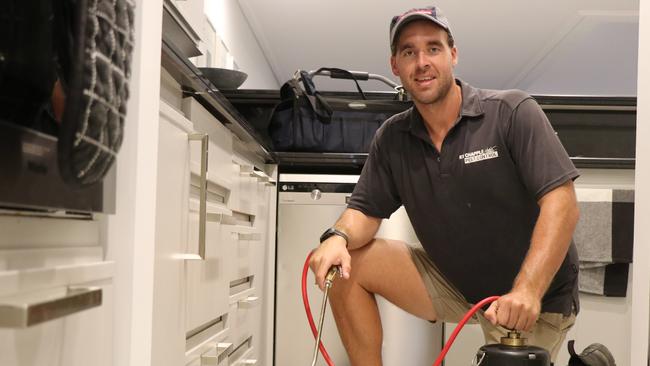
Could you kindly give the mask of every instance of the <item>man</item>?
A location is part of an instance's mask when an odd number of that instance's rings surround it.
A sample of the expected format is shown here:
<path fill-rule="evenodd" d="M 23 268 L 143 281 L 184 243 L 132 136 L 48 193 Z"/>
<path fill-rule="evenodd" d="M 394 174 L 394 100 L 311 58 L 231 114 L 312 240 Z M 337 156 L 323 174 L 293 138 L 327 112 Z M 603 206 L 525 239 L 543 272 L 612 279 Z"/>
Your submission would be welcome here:
<path fill-rule="evenodd" d="M 522 330 L 530 343 L 548 349 L 553 360 L 569 328 L 573 325 L 578 308 L 577 285 L 577 251 L 571 240 L 578 214 L 573 182 L 578 174 L 541 109 L 529 95 L 518 90 L 498 91 L 477 89 L 453 77 L 458 55 L 448 22 L 437 7 L 411 10 L 393 19 L 390 26 L 391 67 L 413 99 L 414 107 L 387 120 L 377 132 L 361 175 L 347 209 L 333 227 L 324 233 L 310 264 L 322 289 L 327 270 L 334 265 L 341 265 L 343 277 L 331 289 L 331 305 L 338 328 L 352 365 L 381 365 L 381 326 L 374 295 L 379 294 L 410 313 L 427 320 L 457 322 L 471 306 L 489 295 L 502 296 L 477 317 L 488 343 L 496 343 L 507 329 Z M 410 245 L 397 241 L 373 239 L 383 217 L 387 218 L 401 205 L 405 206 L 421 245 Z"/>

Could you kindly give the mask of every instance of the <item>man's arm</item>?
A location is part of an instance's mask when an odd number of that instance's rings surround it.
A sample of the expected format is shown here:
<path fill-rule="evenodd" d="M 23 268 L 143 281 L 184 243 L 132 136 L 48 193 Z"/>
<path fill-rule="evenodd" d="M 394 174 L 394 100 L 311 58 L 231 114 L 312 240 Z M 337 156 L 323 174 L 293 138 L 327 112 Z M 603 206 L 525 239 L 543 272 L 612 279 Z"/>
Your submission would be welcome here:
<path fill-rule="evenodd" d="M 491 305 L 484 315 L 494 324 L 498 324 L 510 329 L 529 331 L 537 320 L 541 309 L 541 300 L 565 257 L 569 247 L 573 233 L 579 217 L 579 212 L 573 182 L 569 181 L 547 193 L 539 199 L 540 213 L 532 235 L 530 247 L 519 272 L 514 282 L 511 292 L 503 296 Z"/>
<path fill-rule="evenodd" d="M 381 219 L 365 215 L 363 212 L 353 209 L 348 208 L 343 213 L 334 226 L 338 230 L 343 232 L 348 236 L 347 249 L 345 239 L 337 235 L 333 235 L 322 243 L 314 252 L 310 260 L 310 266 L 316 277 L 316 282 L 322 290 L 324 287 L 324 280 L 329 268 L 335 265 L 340 265 L 342 269 L 342 274 L 344 278 L 348 279 L 351 268 L 349 250 L 360 248 L 370 242 L 374 237 L 381 223 Z"/>

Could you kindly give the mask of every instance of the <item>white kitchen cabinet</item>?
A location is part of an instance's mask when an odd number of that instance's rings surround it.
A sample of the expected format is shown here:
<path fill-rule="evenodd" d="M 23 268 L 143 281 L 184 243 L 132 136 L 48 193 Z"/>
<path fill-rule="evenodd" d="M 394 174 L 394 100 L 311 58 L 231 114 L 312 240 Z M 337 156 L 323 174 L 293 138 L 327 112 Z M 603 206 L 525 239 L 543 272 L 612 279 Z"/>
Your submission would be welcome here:
<path fill-rule="evenodd" d="M 160 109 L 156 225 L 156 255 L 154 273 L 154 298 L 152 363 L 158 365 L 200 365 L 215 362 L 216 343 L 233 344 L 240 348 L 228 350 L 230 363 L 253 364 L 253 350 L 262 348 L 263 336 L 271 325 L 261 323 L 266 309 L 262 308 L 263 293 L 274 293 L 265 289 L 268 257 L 270 251 L 269 219 L 273 186 L 269 185 L 265 173 L 260 173 L 265 165 L 233 150 L 236 137 L 193 98 L 185 98 L 181 104 L 182 112 L 162 101 Z M 200 246 L 201 170 L 202 143 L 189 137 L 198 134 L 208 134 L 206 188 L 205 246 Z"/>
<path fill-rule="evenodd" d="M 153 322 L 151 360 L 154 365 L 183 365 L 185 350 L 185 283 L 184 279 L 185 259 L 184 255 L 188 255 L 187 225 L 188 219 L 190 175 L 190 143 L 197 143 L 188 139 L 194 132 L 192 124 L 180 113 L 162 101 L 160 107 L 158 171 L 156 199 L 156 215 Z"/>
<path fill-rule="evenodd" d="M 187 260 L 185 276 L 186 302 L 185 309 L 187 318 L 185 328 L 186 332 L 191 332 L 203 327 L 228 312 L 228 303 L 229 283 L 226 268 L 225 244 L 221 240 L 221 227 L 219 223 L 208 221 L 207 226 L 205 260 Z M 193 214 L 190 223 L 190 229 L 198 229 L 198 215 Z"/>
<path fill-rule="evenodd" d="M 90 361 L 97 366 L 111 366 L 113 357 L 111 343 L 114 319 L 113 288 L 114 262 L 104 260 L 104 249 L 99 245 L 100 227 L 99 220 L 89 217 L 82 219 L 68 218 L 31 217 L 23 215 L 0 215 L 0 275 L 0 366 L 76 366 L 86 365 Z M 23 307 L 32 304 L 47 310 L 33 313 L 53 318 L 42 322 L 37 318 L 28 317 L 23 322 L 16 312 L 9 313 L 10 305 Z M 79 296 L 90 305 L 83 306 L 70 297 Z M 79 305 L 79 311 L 72 310 Z"/>
<path fill-rule="evenodd" d="M 10 330 L 4 329 L 0 330 L 0 364 L 4 366 L 38 366 L 80 366 L 90 364 L 104 366 L 112 365 L 112 356 L 110 343 L 112 328 L 112 285 L 105 282 L 97 281 L 82 284 L 86 286 L 93 286 L 102 289 L 102 305 L 91 309 L 23 329 Z"/>
<path fill-rule="evenodd" d="M 232 210 L 251 215 L 255 215 L 256 211 L 257 193 L 256 186 L 257 180 L 254 176 L 255 167 L 252 163 L 243 157 L 235 153 L 232 158 L 232 170 L 235 175 L 233 182 L 233 197 L 231 205 Z"/>
<path fill-rule="evenodd" d="M 203 132 L 209 134 L 208 180 L 213 184 L 221 186 L 227 190 L 228 196 L 232 185 L 235 175 L 232 169 L 233 137 L 231 132 L 225 127 L 194 98 L 189 97 L 182 100 L 182 110 L 186 118 L 192 121 L 195 129 Z M 195 164 L 200 163 L 199 159 L 199 145 L 191 146 L 192 150 L 192 159 Z"/>

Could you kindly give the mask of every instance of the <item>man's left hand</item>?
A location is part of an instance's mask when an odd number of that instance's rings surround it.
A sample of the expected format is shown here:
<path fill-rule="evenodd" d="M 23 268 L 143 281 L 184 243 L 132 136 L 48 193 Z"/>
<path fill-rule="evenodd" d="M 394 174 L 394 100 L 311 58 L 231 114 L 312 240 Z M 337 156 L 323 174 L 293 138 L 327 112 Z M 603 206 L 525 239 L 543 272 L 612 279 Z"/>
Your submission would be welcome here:
<path fill-rule="evenodd" d="M 494 325 L 500 325 L 508 329 L 513 329 L 521 331 L 529 331 L 536 322 L 540 314 L 541 306 L 541 301 L 533 292 L 518 290 L 514 290 L 509 293 L 500 297 L 499 299 L 493 302 L 485 313 L 485 317 Z"/>

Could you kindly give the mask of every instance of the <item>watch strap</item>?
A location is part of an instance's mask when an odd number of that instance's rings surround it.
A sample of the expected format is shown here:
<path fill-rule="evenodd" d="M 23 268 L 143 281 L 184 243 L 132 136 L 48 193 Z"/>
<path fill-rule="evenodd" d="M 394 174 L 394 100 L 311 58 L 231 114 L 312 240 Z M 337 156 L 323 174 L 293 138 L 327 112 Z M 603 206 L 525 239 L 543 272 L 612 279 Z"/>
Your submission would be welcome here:
<path fill-rule="evenodd" d="M 336 235 L 342 237 L 346 242 L 346 247 L 347 247 L 349 239 L 347 235 L 343 232 L 334 228 L 329 228 L 321 235 L 320 239 L 320 243 L 322 243 L 329 238 L 334 235 Z"/>

